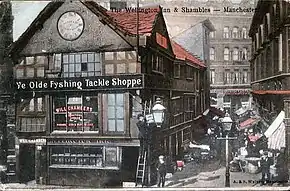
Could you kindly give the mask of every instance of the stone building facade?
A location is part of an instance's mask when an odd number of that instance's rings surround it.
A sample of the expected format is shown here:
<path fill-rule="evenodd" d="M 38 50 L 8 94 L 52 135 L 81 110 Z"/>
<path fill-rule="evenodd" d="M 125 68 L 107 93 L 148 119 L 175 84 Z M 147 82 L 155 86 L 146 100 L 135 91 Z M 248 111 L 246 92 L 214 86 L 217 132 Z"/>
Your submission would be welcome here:
<path fill-rule="evenodd" d="M 209 56 L 210 60 L 206 61 L 198 43 L 202 42 L 202 37 L 197 41 L 191 41 L 195 48 L 190 50 L 202 60 L 205 61 L 210 68 L 211 94 L 212 101 L 211 105 L 218 108 L 225 108 L 231 112 L 236 110 L 243 106 L 248 106 L 250 98 L 250 67 L 248 58 L 251 53 L 251 41 L 248 35 L 249 28 L 254 11 L 255 5 L 255 1 L 247 0 L 241 0 L 238 4 L 228 0 L 220 1 L 215 0 L 193 1 L 184 1 L 164 0 L 157 2 L 162 6 L 169 33 L 173 38 L 191 27 L 207 19 L 212 22 L 216 31 L 211 33 Z M 104 0 L 99 0 L 100 3 L 107 8 L 120 9 L 127 7 L 136 7 L 136 1 L 126 0 L 121 1 L 119 0 L 112 1 Z M 154 4 L 154 1 L 146 0 L 147 1 L 140 0 L 139 7 Z M 238 12 L 232 12 L 236 8 Z"/>

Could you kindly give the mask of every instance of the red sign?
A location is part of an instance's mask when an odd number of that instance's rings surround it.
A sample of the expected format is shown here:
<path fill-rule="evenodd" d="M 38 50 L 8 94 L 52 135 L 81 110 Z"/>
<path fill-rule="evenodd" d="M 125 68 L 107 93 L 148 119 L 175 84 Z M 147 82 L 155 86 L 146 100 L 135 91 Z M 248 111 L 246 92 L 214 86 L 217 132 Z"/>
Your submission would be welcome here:
<path fill-rule="evenodd" d="M 162 35 L 158 33 L 156 33 L 156 40 L 159 45 L 164 48 L 167 48 L 167 38 Z"/>
<path fill-rule="evenodd" d="M 70 106 L 66 107 L 56 108 L 56 112 L 61 112 L 72 111 L 70 112 L 75 111 L 79 111 L 83 112 L 81 111 L 88 112 L 92 112 L 93 108 L 92 107 L 82 106 Z"/>

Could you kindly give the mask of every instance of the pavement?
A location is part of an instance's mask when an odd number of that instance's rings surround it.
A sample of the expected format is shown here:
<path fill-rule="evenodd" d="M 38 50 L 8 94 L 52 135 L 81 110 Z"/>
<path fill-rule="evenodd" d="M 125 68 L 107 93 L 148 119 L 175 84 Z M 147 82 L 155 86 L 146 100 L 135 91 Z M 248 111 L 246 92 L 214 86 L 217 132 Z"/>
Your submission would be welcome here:
<path fill-rule="evenodd" d="M 261 177 L 260 173 L 256 174 L 252 174 L 244 172 L 230 172 L 230 188 L 225 188 L 225 167 L 219 164 L 219 161 L 213 161 L 209 162 L 203 163 L 198 164 L 193 162 L 186 165 L 184 169 L 173 174 L 167 174 L 165 184 L 165 188 L 157 188 L 157 184 L 149 188 L 129 188 L 109 189 L 105 189 L 106 190 L 171 190 L 236 190 L 290 190 L 290 186 L 280 187 L 274 184 L 273 186 L 260 186 L 259 181 Z M 35 191 L 42 190 L 55 190 L 53 191 L 62 190 L 76 190 L 74 191 L 84 190 L 89 191 L 102 190 L 105 188 L 83 188 L 69 187 L 49 185 L 38 185 L 33 181 L 26 184 L 16 183 L 0 184 L 0 190 L 6 191 L 15 190 L 31 190 Z"/>
<path fill-rule="evenodd" d="M 166 180 L 165 187 L 168 188 L 181 188 L 179 187 L 186 188 L 225 188 L 225 174 L 226 170 L 223 166 L 219 164 L 219 161 L 211 161 L 213 162 L 201 163 L 203 164 L 191 163 L 187 164 L 183 170 L 173 174 L 167 175 Z M 253 190 L 253 187 L 262 188 L 264 189 L 271 186 L 261 186 L 259 182 L 261 178 L 261 173 L 253 174 L 245 172 L 230 172 L 230 187 L 239 189 L 249 187 Z M 275 190 L 284 190 L 283 187 L 281 186 L 277 186 L 277 184 L 274 184 L 270 187 Z M 290 190 L 290 186 L 286 185 L 284 188 L 288 188 L 285 190 Z M 156 185 L 152 187 L 157 187 Z"/>

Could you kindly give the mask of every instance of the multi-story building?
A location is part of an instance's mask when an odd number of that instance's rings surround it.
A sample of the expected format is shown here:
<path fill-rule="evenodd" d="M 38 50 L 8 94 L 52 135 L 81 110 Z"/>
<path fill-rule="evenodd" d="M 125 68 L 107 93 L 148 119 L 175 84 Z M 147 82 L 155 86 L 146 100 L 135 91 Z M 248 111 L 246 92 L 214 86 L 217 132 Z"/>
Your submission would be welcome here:
<path fill-rule="evenodd" d="M 2 1 L 0 4 L 0 113 L 0 149 L 0 165 L 7 165 L 7 172 L 9 180 L 12 181 L 15 179 L 15 149 L 14 151 L 15 143 L 15 117 L 14 108 L 15 108 L 13 99 L 14 95 L 12 82 L 13 80 L 13 68 L 12 63 L 7 53 L 8 48 L 13 41 L 12 36 L 13 19 L 12 12 L 12 7 L 11 2 L 7 1 Z"/>
<path fill-rule="evenodd" d="M 16 170 L 19 181 L 26 182 L 35 179 L 37 183 L 42 183 L 62 185 L 76 185 L 100 187 L 116 182 L 129 181 L 134 181 L 137 164 L 139 142 L 136 116 L 150 109 L 157 97 L 161 97 L 167 110 L 164 124 L 161 129 L 155 128 L 152 133 L 152 152 L 147 159 L 148 169 L 148 183 L 151 176 L 156 171 L 154 163 L 161 153 L 172 158 L 183 153 L 182 143 L 191 139 L 194 125 L 194 119 L 209 106 L 209 100 L 205 101 L 195 92 L 201 92 L 201 89 L 209 89 L 204 81 L 207 69 L 205 64 L 169 38 L 162 12 L 160 7 L 151 7 L 148 13 L 138 13 L 140 22 L 137 28 L 137 12 L 108 11 L 93 1 L 53 1 L 48 4 L 35 19 L 28 28 L 11 47 L 10 54 L 15 66 L 16 110 L 17 129 L 16 150 Z"/>
<path fill-rule="evenodd" d="M 251 47 L 251 41 L 248 35 L 249 28 L 254 11 L 254 0 L 241 0 L 238 4 L 229 0 L 220 1 L 216 0 L 200 1 L 202 0 L 188 1 L 165 0 L 157 2 L 163 7 L 164 15 L 170 36 L 174 38 L 181 33 L 195 25 L 203 22 L 208 19 L 213 23 L 215 30 L 211 34 L 210 45 L 211 45 L 209 53 L 210 60 L 207 61 L 199 46 L 201 42 L 192 40 L 187 42 L 187 44 L 193 44 L 190 50 L 186 47 L 187 50 L 196 55 L 207 64 L 210 68 L 211 93 L 212 101 L 211 105 L 218 108 L 227 108 L 230 112 L 235 111 L 241 107 L 249 105 L 250 91 L 250 65 L 248 61 Z M 104 7 L 115 9 L 113 8 L 123 9 L 127 7 L 136 6 L 136 0 L 99 0 Z M 146 0 L 140 0 L 140 6 L 154 3 L 154 1 Z M 233 11 L 236 7 L 239 11 Z"/>
<path fill-rule="evenodd" d="M 290 106 L 290 90 L 289 86 L 290 78 L 289 73 L 290 69 L 289 64 L 290 26 L 290 22 L 289 18 L 290 12 L 290 6 L 289 1 L 281 0 L 264 1 L 260 0 L 257 4 L 257 11 L 253 18 L 249 34 L 252 39 L 251 71 L 253 101 L 257 104 L 260 115 L 270 123 L 272 123 L 271 128 L 273 133 L 277 128 L 281 128 L 284 132 L 280 134 L 280 137 L 276 137 L 276 141 L 285 140 L 284 144 L 287 148 L 288 160 L 288 165 L 290 150 L 289 146 L 290 140 L 289 132 L 290 120 L 289 122 L 290 116 L 289 110 Z M 285 129 L 282 125 L 284 121 Z M 276 119 L 274 124 L 272 122 Z M 278 115 L 278 118 L 274 118 Z"/>

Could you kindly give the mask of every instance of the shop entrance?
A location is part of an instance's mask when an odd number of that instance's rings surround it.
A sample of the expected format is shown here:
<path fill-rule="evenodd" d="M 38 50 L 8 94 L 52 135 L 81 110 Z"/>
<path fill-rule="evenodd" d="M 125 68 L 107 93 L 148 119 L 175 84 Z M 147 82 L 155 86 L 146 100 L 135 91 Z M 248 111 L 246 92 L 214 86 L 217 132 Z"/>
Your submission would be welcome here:
<path fill-rule="evenodd" d="M 123 180 L 121 181 L 135 182 L 135 178 L 136 174 L 137 164 L 139 153 L 139 147 L 123 147 L 123 151 L 122 156 L 123 154 L 122 161 L 122 172 Z"/>
<path fill-rule="evenodd" d="M 35 180 L 35 144 L 20 144 L 19 153 L 19 180 L 21 183 L 25 183 L 30 181 Z"/>

